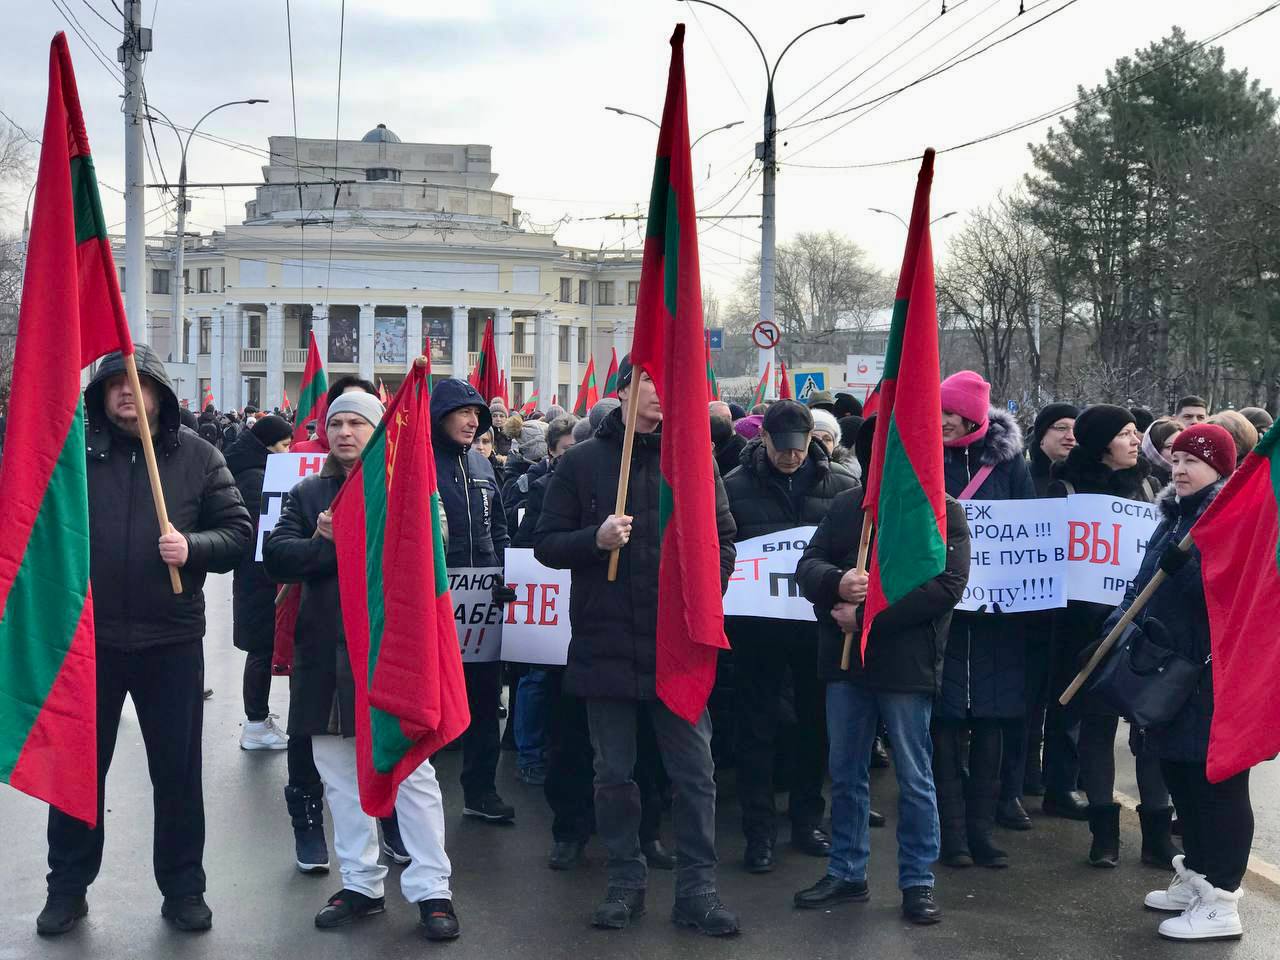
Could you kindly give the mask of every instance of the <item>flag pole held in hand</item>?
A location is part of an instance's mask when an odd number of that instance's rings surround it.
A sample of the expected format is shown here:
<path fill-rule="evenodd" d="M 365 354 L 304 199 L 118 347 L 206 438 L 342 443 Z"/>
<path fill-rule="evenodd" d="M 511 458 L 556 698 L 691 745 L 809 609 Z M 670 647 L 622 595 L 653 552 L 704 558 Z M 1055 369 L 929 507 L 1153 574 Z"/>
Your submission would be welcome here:
<path fill-rule="evenodd" d="M 864 511 L 862 518 L 859 545 L 855 572 L 863 575 L 866 571 L 866 566 L 872 527 Z M 846 631 L 843 637 L 843 646 L 840 665 L 841 670 L 850 670 L 853 635 L 852 631 Z"/>
<path fill-rule="evenodd" d="M 162 534 L 170 532 L 172 528 L 169 522 L 154 449 L 152 437 L 134 353 L 129 351 L 123 357 L 130 388 L 134 396 L 138 421 L 139 433 L 159 527 Z M 168 569 L 173 592 L 176 596 L 184 592 L 178 568 L 169 565 Z"/>
<path fill-rule="evenodd" d="M 624 515 L 628 491 L 630 470 L 638 409 L 638 403 L 630 402 L 634 399 L 629 388 L 624 437 L 621 458 L 619 481 L 614 515 Z M 608 571 L 608 582 L 616 582 L 620 547 L 611 550 Z M 632 381 L 635 381 L 638 371 L 633 371 Z"/>
<path fill-rule="evenodd" d="M 1065 707 L 1080 690 L 1093 672 L 1111 650 L 1124 630 L 1141 611 L 1167 577 L 1164 569 L 1158 569 L 1144 588 L 1125 612 L 1058 700 Z M 1189 551 L 1194 544 L 1190 533 L 1178 544 L 1178 549 L 1184 552 Z"/>

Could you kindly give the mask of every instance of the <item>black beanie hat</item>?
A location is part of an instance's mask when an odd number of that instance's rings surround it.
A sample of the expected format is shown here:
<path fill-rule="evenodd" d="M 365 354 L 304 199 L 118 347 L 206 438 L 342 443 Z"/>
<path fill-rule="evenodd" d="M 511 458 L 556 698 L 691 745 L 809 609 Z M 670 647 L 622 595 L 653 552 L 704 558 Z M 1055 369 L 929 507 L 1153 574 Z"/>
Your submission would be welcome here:
<path fill-rule="evenodd" d="M 854 448 L 856 457 L 861 467 L 864 481 L 869 475 L 877 415 L 873 415 L 863 421 L 858 431 Z"/>
<path fill-rule="evenodd" d="M 258 419 L 250 430 L 264 447 L 268 447 L 293 434 L 293 428 L 282 418 L 275 415 L 268 415 Z"/>
<path fill-rule="evenodd" d="M 841 445 L 850 450 L 854 449 L 857 436 L 864 421 L 861 415 L 847 415 L 839 418 L 838 422 L 841 432 Z"/>
<path fill-rule="evenodd" d="M 1088 407 L 1080 413 L 1076 420 L 1074 431 L 1078 447 L 1090 460 L 1100 461 L 1109 444 L 1126 426 L 1136 422 L 1133 414 L 1126 408 L 1109 404 L 1096 404 Z"/>
<path fill-rule="evenodd" d="M 629 352 L 621 359 L 618 372 L 617 387 L 620 390 L 629 387 L 633 374 L 633 367 Z"/>
<path fill-rule="evenodd" d="M 1079 417 L 1080 410 L 1072 403 L 1060 402 L 1049 404 L 1040 410 L 1034 421 L 1032 450 L 1038 449 L 1045 435 L 1050 427 L 1059 420 L 1066 418 L 1075 419 Z"/>

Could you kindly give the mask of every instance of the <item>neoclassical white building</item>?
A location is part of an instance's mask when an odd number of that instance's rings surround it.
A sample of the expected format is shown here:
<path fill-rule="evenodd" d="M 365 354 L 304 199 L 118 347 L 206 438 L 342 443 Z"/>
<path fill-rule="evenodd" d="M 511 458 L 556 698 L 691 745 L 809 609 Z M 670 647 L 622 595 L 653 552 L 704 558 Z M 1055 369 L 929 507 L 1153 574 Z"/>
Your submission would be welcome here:
<path fill-rule="evenodd" d="M 219 408 L 280 405 L 286 393 L 296 401 L 310 331 L 314 330 L 330 379 L 351 372 L 394 389 L 416 356 L 428 353 L 436 376 L 465 376 L 474 363 L 486 323 L 493 318 L 499 362 L 511 379 L 513 403 L 523 402 L 537 389 L 542 407 L 554 397 L 565 406 L 572 404 L 589 355 L 594 354 L 601 384 L 614 346 L 621 356 L 629 347 L 640 274 L 640 252 L 601 252 L 558 245 L 552 236 L 521 228 L 511 195 L 495 191 L 488 145 L 404 143 L 381 123 L 358 141 L 298 139 L 272 136 L 264 180 L 241 223 L 207 235 L 186 235 L 182 317 L 175 315 L 175 238 L 171 235 L 147 240 L 147 323 L 149 342 L 167 362 L 180 394 L 196 405 L 209 387 Z M 122 273 L 122 287 L 140 280 Z"/>

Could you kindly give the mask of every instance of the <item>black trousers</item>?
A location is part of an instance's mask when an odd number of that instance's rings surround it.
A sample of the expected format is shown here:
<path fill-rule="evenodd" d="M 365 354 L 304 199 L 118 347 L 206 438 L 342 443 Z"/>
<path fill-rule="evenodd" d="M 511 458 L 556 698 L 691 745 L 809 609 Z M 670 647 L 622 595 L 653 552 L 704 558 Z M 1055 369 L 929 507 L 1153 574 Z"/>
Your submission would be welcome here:
<path fill-rule="evenodd" d="M 314 762 L 311 735 L 289 735 L 287 750 L 287 763 L 288 785 L 292 787 L 306 788 L 321 785 L 322 781 Z"/>
<path fill-rule="evenodd" d="M 464 663 L 464 677 L 471 720 L 469 726 L 462 736 L 463 763 L 460 778 L 465 802 L 477 802 L 487 795 L 496 792 L 496 772 L 500 755 L 500 726 L 499 715 L 502 661 Z"/>
<path fill-rule="evenodd" d="M 1076 789 L 1080 777 L 1079 740 L 1081 716 L 1079 708 L 1082 698 L 1076 697 L 1066 708 L 1059 703 L 1059 698 L 1078 672 L 1077 656 L 1079 648 L 1060 636 L 1055 636 L 1050 646 L 1048 672 L 1047 706 L 1044 723 L 1043 774 L 1046 794 L 1059 796 Z"/>
<path fill-rule="evenodd" d="M 1003 721 L 1003 751 L 1001 775 L 1001 800 L 1005 802 L 1022 796 L 1025 786 L 1031 783 L 1043 784 L 1042 750 L 1045 736 L 1045 727 L 1049 682 L 1050 650 L 1048 644 L 1043 642 L 1029 642 L 1026 651 L 1025 695 L 1026 717 Z"/>
<path fill-rule="evenodd" d="M 153 787 L 154 824 L 153 863 L 157 886 L 166 898 L 204 893 L 207 883 L 202 864 L 205 830 L 201 772 L 201 746 L 204 668 L 202 642 L 195 640 L 130 654 L 100 647 L 97 652 L 96 677 L 97 709 L 98 819 L 94 829 L 50 807 L 48 823 L 49 864 L 48 887 L 49 894 L 82 896 L 100 872 L 104 841 L 105 780 L 112 760 L 125 696 L 129 695 L 135 705 Z M 117 808 L 122 815 L 139 819 L 145 812 Z"/>
<path fill-rule="evenodd" d="M 956 781 L 967 779 L 979 782 L 995 782 L 1000 776 L 1002 748 L 1002 725 L 1005 720 L 972 718 L 967 720 L 947 719 L 935 717 L 930 725 L 933 744 L 933 772 L 936 780 Z"/>
<path fill-rule="evenodd" d="M 734 631 L 732 638 L 737 721 L 737 781 L 745 836 L 776 838 L 775 774 L 783 683 L 790 672 L 796 721 L 793 736 L 784 744 L 789 795 L 789 813 L 794 832 L 818 827 L 826 807 L 822 793 L 827 749 L 825 710 L 825 685 L 817 676 L 817 632 L 810 624 L 791 624 L 785 636 L 766 636 L 755 630 Z"/>
<path fill-rule="evenodd" d="M 269 713 L 269 697 L 272 674 L 272 651 L 262 653 L 248 653 L 244 665 L 242 685 L 242 695 L 246 719 L 251 722 L 260 722 L 266 719 Z"/>
<path fill-rule="evenodd" d="M 1185 855 L 1184 866 L 1203 875 L 1216 888 L 1228 891 L 1238 890 L 1246 869 L 1254 832 L 1254 818 L 1249 795 L 1248 770 L 1215 785 L 1207 780 L 1204 762 L 1190 763 L 1161 761 L 1161 770 L 1182 824 Z"/>

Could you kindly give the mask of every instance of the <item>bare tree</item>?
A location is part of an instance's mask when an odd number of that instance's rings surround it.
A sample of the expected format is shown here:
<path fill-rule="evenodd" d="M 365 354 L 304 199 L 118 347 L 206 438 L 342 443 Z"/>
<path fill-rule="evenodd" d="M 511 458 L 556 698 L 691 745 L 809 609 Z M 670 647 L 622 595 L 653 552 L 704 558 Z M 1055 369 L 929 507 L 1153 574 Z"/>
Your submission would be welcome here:
<path fill-rule="evenodd" d="M 24 260 L 23 238 L 17 234 L 0 231 L 0 409 L 7 409 L 16 336 L 18 305 L 20 299 Z M 0 219 L 8 218 L 21 210 L 25 213 L 25 202 L 32 172 L 33 141 L 22 129 L 7 123 L 0 123 Z"/>

